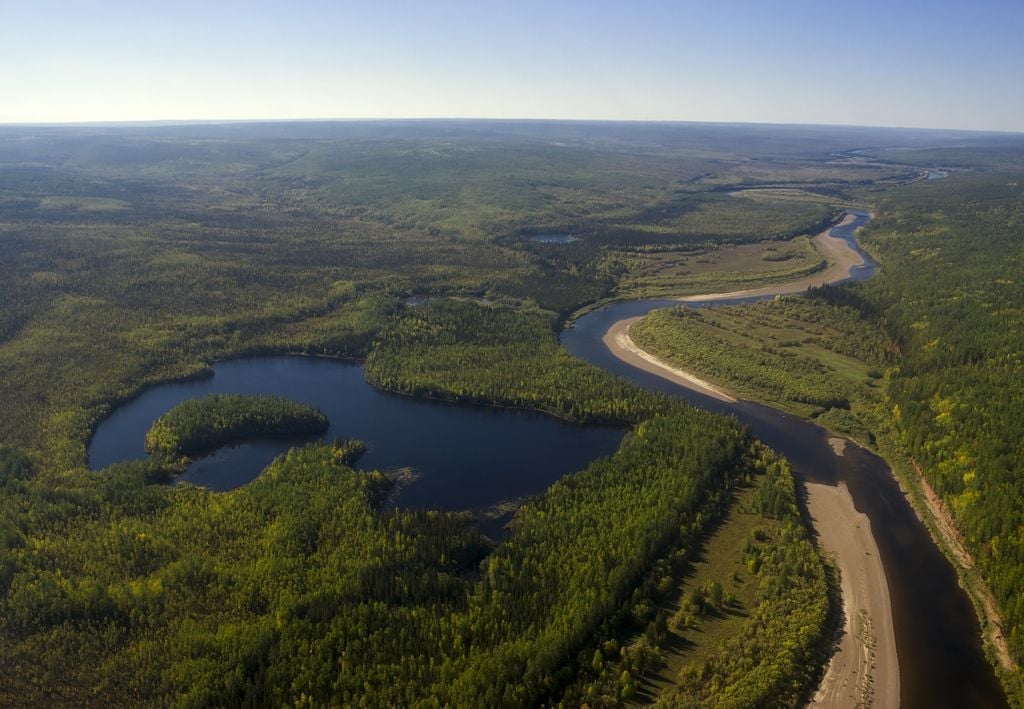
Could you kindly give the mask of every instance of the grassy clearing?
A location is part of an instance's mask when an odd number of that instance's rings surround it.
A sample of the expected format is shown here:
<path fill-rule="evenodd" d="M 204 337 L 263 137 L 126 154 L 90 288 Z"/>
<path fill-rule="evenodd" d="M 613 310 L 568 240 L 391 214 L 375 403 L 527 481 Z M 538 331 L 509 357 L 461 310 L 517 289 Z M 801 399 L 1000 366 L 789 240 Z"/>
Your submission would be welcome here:
<path fill-rule="evenodd" d="M 657 563 L 647 584 L 655 594 L 633 608 L 631 618 L 625 620 L 620 641 L 605 642 L 596 650 L 578 681 L 563 698 L 563 705 L 609 706 L 651 704 L 686 707 L 725 706 L 799 706 L 815 681 L 826 647 L 831 625 L 825 569 L 821 557 L 808 538 L 798 514 L 793 477 L 787 464 L 764 447 L 760 447 L 750 474 L 734 492 L 728 509 L 712 534 L 700 547 Z"/>
<path fill-rule="evenodd" d="M 638 682 L 638 692 L 628 704 L 635 706 L 653 703 L 667 690 L 675 686 L 676 679 L 685 666 L 703 662 L 726 639 L 737 635 L 758 601 L 758 579 L 745 562 L 744 547 L 759 529 L 764 539 L 771 539 L 779 523 L 754 511 L 752 501 L 754 491 L 752 487 L 738 492 L 728 515 L 694 561 L 691 572 L 677 584 L 671 593 L 658 607 L 668 618 L 664 649 Z M 715 584 L 721 587 L 723 595 L 729 601 L 707 607 L 702 615 L 694 612 L 696 599 L 705 597 Z"/>

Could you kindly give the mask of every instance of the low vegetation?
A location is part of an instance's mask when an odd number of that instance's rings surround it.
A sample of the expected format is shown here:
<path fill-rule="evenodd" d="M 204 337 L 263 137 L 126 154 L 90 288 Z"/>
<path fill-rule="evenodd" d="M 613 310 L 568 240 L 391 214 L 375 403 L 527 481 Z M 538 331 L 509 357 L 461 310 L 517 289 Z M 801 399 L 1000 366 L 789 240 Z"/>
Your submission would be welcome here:
<path fill-rule="evenodd" d="M 642 298 L 665 297 L 735 290 L 794 280 L 824 269 L 826 264 L 807 236 L 799 236 L 786 241 L 767 241 L 723 247 L 696 249 L 658 248 L 652 247 L 627 253 L 617 253 L 615 257 L 623 264 L 623 272 L 617 282 L 614 292 L 615 298 Z"/>

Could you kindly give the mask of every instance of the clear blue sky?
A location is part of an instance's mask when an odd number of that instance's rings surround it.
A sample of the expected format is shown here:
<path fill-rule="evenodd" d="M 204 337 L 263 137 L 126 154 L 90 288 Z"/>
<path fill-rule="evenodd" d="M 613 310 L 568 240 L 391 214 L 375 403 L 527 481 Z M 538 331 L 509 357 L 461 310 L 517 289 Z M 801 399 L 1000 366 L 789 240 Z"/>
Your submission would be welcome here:
<path fill-rule="evenodd" d="M 0 122 L 186 119 L 464 117 L 632 119 L 858 124 L 1024 131 L 1024 0 L 858 0 L 678 0 L 674 1 L 396 0 L 244 0 L 0 0 Z"/>

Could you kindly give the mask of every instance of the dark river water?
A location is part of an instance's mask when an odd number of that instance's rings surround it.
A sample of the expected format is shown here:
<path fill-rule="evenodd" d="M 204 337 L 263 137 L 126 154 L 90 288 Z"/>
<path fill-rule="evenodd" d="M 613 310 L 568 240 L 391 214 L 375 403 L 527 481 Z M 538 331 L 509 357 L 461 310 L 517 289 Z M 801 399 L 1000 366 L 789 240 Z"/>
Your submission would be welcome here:
<path fill-rule="evenodd" d="M 119 461 L 145 458 L 144 435 L 156 418 L 178 403 L 210 393 L 275 394 L 314 404 L 325 412 L 332 423 L 324 438 L 362 439 L 369 449 L 358 461 L 359 469 L 389 471 L 412 467 L 417 479 L 401 488 L 394 502 L 405 507 L 435 507 L 456 510 L 481 508 L 539 493 L 560 477 L 585 467 L 593 459 L 615 452 L 625 432 L 620 429 L 568 424 L 542 414 L 488 407 L 461 406 L 413 399 L 379 392 L 366 383 L 361 366 L 330 359 L 280 356 L 225 361 L 215 364 L 213 378 L 154 386 L 116 410 L 98 425 L 89 447 L 90 466 L 97 470 Z M 249 482 L 278 455 L 302 441 L 273 439 L 226 447 L 193 462 L 182 480 L 220 491 L 232 489 Z M 484 532 L 499 537 L 506 516 L 481 521 Z"/>
<path fill-rule="evenodd" d="M 601 339 L 614 323 L 658 308 L 679 306 L 681 302 L 669 300 L 647 300 L 615 303 L 584 315 L 562 334 L 562 343 L 571 353 L 648 388 L 672 394 L 700 408 L 731 415 L 750 426 L 754 435 L 787 457 L 798 476 L 809 481 L 832 484 L 845 480 L 857 509 L 867 515 L 879 548 L 889 585 L 901 682 L 901 706 L 914 708 L 961 707 L 995 708 L 1008 706 L 1001 687 L 983 653 L 979 625 L 969 599 L 959 586 L 954 569 L 935 545 L 900 490 L 888 465 L 879 457 L 856 446 L 847 446 L 844 457 L 836 456 L 828 442 L 827 431 L 800 418 L 754 402 L 742 401 L 731 404 L 708 397 L 625 363 L 613 355 Z M 832 232 L 854 243 L 853 234 L 870 217 L 858 212 L 856 221 Z M 851 281 L 869 278 L 877 269 L 877 264 L 862 252 L 868 263 L 851 273 Z M 689 306 L 699 307 L 708 303 L 688 302 Z M 750 302 L 751 298 L 729 302 Z"/>

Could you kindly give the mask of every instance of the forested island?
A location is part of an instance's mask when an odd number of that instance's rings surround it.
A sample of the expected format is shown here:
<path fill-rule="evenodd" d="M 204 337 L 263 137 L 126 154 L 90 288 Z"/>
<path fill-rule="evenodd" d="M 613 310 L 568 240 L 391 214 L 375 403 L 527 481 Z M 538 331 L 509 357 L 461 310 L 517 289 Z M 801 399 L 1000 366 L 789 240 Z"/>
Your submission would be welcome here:
<path fill-rule="evenodd" d="M 1024 500 L 1019 405 L 1024 144 L 1016 137 L 849 128 L 581 123 L 308 123 L 0 130 L 0 489 L 0 704 L 147 705 L 612 706 L 659 701 L 672 705 L 799 706 L 813 697 L 842 621 L 838 582 L 803 513 L 805 489 L 788 464 L 737 422 L 636 385 L 569 354 L 558 334 L 588 310 L 625 298 L 695 294 L 784 283 L 829 267 L 810 239 L 854 206 L 876 214 L 860 240 L 883 266 L 873 280 L 820 290 L 809 298 L 701 311 L 658 311 L 633 331 L 639 342 L 745 396 L 771 402 L 879 450 L 905 481 L 928 481 L 970 557 L 960 572 L 984 621 L 988 652 L 1012 706 L 1022 706 L 1019 663 L 1024 657 Z M 501 406 L 627 430 L 620 448 L 518 505 L 503 541 L 486 538 L 467 509 L 405 509 L 386 502 L 394 483 L 388 471 L 358 470 L 359 441 L 296 445 L 245 486 L 225 493 L 165 482 L 177 461 L 245 437 L 323 432 L 328 421 L 313 409 L 286 400 L 217 395 L 168 410 L 147 436 L 150 458 L 90 471 L 85 450 L 98 421 L 145 387 L 204 373 L 212 361 L 263 354 L 322 355 L 365 363 L 366 380 L 385 392 L 457 406 Z M 576 240 L 545 244 L 536 234 L 572 234 Z M 948 178 L 925 181 L 939 167 Z"/>
<path fill-rule="evenodd" d="M 146 434 L 145 443 L 148 453 L 164 456 L 193 456 L 246 438 L 277 436 L 306 436 L 325 432 L 330 424 L 327 417 L 315 407 L 293 402 L 283 397 L 212 394 L 199 399 L 189 400 L 174 407 L 158 418 Z"/>

